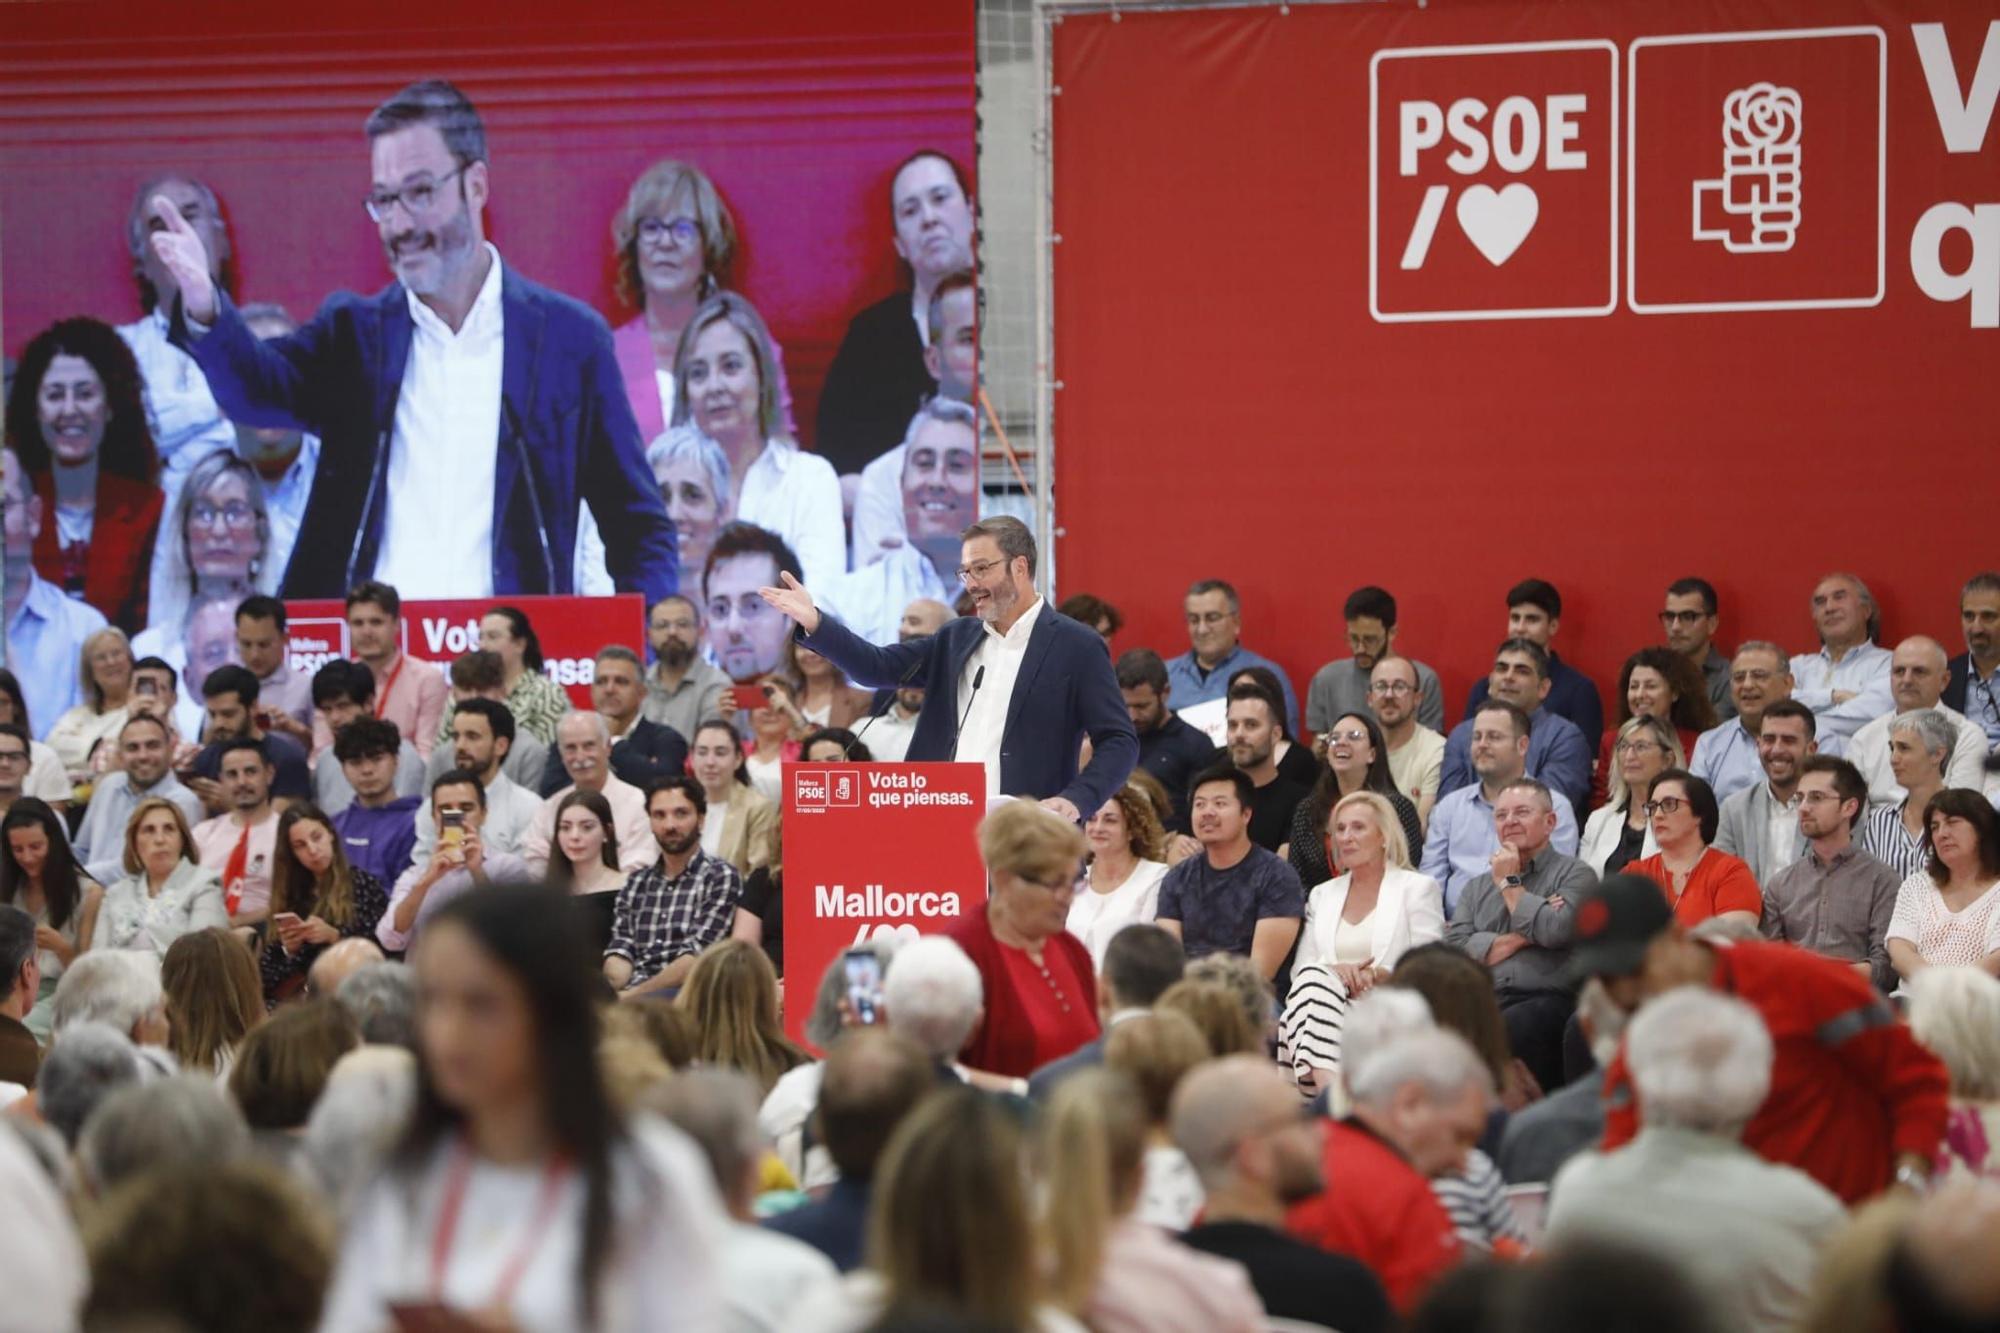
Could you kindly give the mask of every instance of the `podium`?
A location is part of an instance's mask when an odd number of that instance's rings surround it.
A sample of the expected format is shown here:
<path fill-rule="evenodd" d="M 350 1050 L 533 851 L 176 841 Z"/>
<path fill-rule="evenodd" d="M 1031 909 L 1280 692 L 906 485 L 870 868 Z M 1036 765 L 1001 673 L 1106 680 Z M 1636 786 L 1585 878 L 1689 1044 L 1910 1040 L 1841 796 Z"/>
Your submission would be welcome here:
<path fill-rule="evenodd" d="M 986 811 L 985 768 L 973 762 L 784 764 L 782 770 L 784 934 L 787 1034 L 799 1042 L 824 970 L 844 951 L 886 935 L 910 939 L 948 929 L 960 916 L 983 909 L 987 884 L 975 833 Z"/>

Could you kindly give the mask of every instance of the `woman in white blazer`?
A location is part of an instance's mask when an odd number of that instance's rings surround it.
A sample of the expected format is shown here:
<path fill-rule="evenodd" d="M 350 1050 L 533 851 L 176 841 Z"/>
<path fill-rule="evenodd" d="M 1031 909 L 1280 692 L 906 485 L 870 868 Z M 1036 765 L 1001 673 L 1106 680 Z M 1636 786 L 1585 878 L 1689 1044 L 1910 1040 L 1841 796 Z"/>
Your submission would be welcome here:
<path fill-rule="evenodd" d="M 1623 869 L 1629 863 L 1654 854 L 1659 850 L 1648 819 L 1642 814 L 1654 778 L 1669 769 L 1684 767 L 1685 757 L 1677 731 L 1666 719 L 1636 714 L 1621 725 L 1611 752 L 1606 804 L 1591 813 L 1580 837 L 1577 855 L 1600 877 Z"/>
<path fill-rule="evenodd" d="M 1331 823 L 1343 874 L 1310 890 L 1294 968 L 1316 963 L 1328 968 L 1353 998 L 1383 980 L 1409 948 L 1441 939 L 1445 928 L 1441 888 L 1435 880 L 1412 869 L 1407 842 L 1395 810 L 1383 797 L 1369 791 L 1350 793 L 1335 805 Z"/>

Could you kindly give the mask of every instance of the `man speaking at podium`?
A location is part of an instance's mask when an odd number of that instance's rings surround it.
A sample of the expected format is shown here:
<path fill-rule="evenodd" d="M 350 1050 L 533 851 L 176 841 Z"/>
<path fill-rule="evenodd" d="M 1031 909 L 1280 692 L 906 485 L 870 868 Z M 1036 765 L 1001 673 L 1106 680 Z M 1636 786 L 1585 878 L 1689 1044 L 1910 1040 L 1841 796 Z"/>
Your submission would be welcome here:
<path fill-rule="evenodd" d="M 1031 798 L 1073 822 L 1092 814 L 1123 785 L 1138 759 L 1138 741 L 1103 642 L 1095 631 L 1049 608 L 1035 591 L 1036 546 L 1026 526 L 1012 517 L 991 517 L 964 530 L 958 575 L 972 598 L 976 616 L 949 621 L 935 634 L 885 646 L 870 645 L 830 615 L 821 615 L 808 590 L 789 574 L 780 575 L 784 586 L 761 588 L 764 600 L 799 624 L 800 642 L 829 659 L 859 685 L 883 689 L 920 683 L 926 694 L 906 758 L 910 761 L 962 760 L 985 765 L 988 794 Z M 1092 761 L 1078 771 L 1083 737 L 1091 740 Z"/>

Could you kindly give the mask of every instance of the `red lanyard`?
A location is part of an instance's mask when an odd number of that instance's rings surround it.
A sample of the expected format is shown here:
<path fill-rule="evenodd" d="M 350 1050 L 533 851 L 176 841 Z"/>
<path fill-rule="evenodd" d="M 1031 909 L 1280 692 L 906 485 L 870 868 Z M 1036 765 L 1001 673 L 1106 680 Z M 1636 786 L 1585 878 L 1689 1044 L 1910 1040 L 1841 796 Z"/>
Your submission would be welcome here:
<path fill-rule="evenodd" d="M 388 673 L 385 680 L 381 682 L 376 694 L 373 714 L 376 719 L 382 718 L 389 701 L 389 695 L 395 684 L 406 661 L 406 654 L 399 653 L 395 665 Z"/>
<path fill-rule="evenodd" d="M 562 1188 L 572 1170 L 567 1156 L 556 1155 L 547 1166 L 536 1208 L 525 1233 L 503 1267 L 489 1305 L 506 1307 L 547 1232 L 560 1201 Z M 461 1141 L 454 1151 L 433 1243 L 431 1261 L 431 1298 L 442 1302 L 444 1282 L 472 1165 L 472 1150 Z"/>

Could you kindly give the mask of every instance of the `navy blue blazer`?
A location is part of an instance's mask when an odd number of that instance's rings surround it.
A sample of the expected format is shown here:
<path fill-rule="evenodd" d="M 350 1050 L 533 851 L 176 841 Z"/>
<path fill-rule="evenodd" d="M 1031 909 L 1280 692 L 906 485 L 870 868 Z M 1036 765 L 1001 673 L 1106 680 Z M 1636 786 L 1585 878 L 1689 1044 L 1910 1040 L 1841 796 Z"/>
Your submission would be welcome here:
<path fill-rule="evenodd" d="M 1044 604 L 1035 622 L 1006 715 L 1000 762 L 1001 794 L 1042 799 L 1060 794 L 1087 818 L 1124 785 L 1138 760 L 1138 740 L 1103 642 L 1095 631 Z M 871 645 L 824 611 L 818 631 L 798 640 L 839 666 L 855 684 L 868 688 L 897 686 L 913 670 L 926 695 L 906 757 L 908 761 L 944 761 L 953 758 L 961 707 L 958 684 L 965 664 L 978 647 L 986 630 L 976 616 L 949 620 L 937 634 L 885 646 Z M 1094 748 L 1090 764 L 1079 772 L 1080 744 L 1087 734 Z"/>
<path fill-rule="evenodd" d="M 648 604 L 678 589 L 675 541 L 613 353 L 608 325 L 589 307 L 527 280 L 503 264 L 501 292 L 504 333 L 502 398 L 493 501 L 493 587 L 498 596 L 575 592 L 573 561 L 580 505 L 587 502 L 603 535 L 609 572 L 620 591 L 642 591 Z M 303 429 L 323 441 L 310 497 L 282 588 L 288 597 L 338 597 L 373 573 L 389 504 L 424 504 L 424 497 L 387 495 L 387 448 L 414 332 L 405 289 L 396 281 L 372 296 L 338 292 L 298 332 L 261 342 L 220 291 L 215 326 L 204 336 L 192 339 L 177 297 L 170 337 L 200 364 L 217 402 L 232 420 L 252 426 Z"/>

